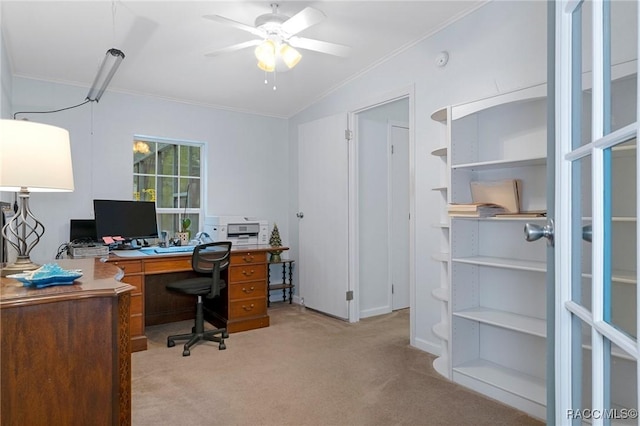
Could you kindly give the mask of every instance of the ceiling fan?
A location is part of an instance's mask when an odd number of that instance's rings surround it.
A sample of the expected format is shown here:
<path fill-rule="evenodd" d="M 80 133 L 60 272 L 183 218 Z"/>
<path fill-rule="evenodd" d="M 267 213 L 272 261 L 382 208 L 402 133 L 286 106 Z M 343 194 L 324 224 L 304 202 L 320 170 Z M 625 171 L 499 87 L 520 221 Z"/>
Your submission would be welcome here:
<path fill-rule="evenodd" d="M 321 11 L 311 7 L 307 7 L 291 17 L 278 12 L 278 4 L 271 4 L 272 12 L 258 16 L 255 20 L 254 27 L 219 15 L 205 15 L 204 18 L 223 23 L 248 32 L 259 38 L 230 46 L 206 54 L 205 56 L 214 56 L 256 46 L 255 53 L 258 63 L 258 67 L 268 72 L 284 70 L 292 68 L 299 62 L 301 55 L 295 48 L 309 50 L 342 57 L 348 56 L 350 52 L 350 47 L 339 44 L 296 36 L 297 34 L 308 28 L 321 22 L 327 16 Z M 286 65 L 285 69 L 282 64 Z"/>

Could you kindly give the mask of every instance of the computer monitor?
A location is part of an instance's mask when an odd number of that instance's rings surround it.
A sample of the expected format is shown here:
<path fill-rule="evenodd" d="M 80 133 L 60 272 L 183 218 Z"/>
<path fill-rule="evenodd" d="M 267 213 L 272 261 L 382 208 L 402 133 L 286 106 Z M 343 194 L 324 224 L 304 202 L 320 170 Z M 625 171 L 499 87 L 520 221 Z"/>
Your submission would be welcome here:
<path fill-rule="evenodd" d="M 95 220 L 91 219 L 70 219 L 70 235 L 69 242 L 92 242 L 97 241 Z"/>
<path fill-rule="evenodd" d="M 96 226 L 96 234 L 99 240 L 105 237 L 122 237 L 126 242 L 137 239 L 158 238 L 158 230 L 155 202 L 116 200 L 94 200 L 94 210 Z"/>

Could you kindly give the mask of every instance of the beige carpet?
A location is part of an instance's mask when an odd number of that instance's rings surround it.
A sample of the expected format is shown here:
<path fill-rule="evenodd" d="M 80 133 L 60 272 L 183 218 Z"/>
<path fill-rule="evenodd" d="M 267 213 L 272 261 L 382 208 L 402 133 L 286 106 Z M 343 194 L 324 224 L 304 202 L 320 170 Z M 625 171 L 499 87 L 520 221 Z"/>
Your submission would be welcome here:
<path fill-rule="evenodd" d="M 435 372 L 431 365 L 433 356 L 409 346 L 409 327 L 408 310 L 363 320 L 356 324 L 348 324 L 299 306 L 279 303 L 269 309 L 271 327 L 234 334 L 227 340 L 227 350 L 219 351 L 215 343 L 202 343 L 193 348 L 190 357 L 182 357 L 182 345 L 166 348 L 166 335 L 189 331 L 191 321 L 148 327 L 149 350 L 132 354 L 132 383 L 133 425 L 470 425 L 542 425 L 537 420 L 448 381 Z"/>

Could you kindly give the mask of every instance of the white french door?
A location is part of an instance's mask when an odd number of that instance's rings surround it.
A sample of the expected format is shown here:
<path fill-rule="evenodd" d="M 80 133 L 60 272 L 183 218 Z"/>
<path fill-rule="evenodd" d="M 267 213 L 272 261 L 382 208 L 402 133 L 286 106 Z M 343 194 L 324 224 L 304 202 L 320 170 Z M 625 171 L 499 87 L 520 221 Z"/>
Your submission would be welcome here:
<path fill-rule="evenodd" d="M 556 100 L 555 259 L 556 304 L 555 309 L 555 414 L 549 417 L 557 424 L 638 424 L 638 361 L 640 354 L 637 337 L 638 323 L 638 196 L 637 151 L 638 117 L 638 1 L 590 1 L 564 0 L 555 2 L 556 47 L 555 68 Z"/>

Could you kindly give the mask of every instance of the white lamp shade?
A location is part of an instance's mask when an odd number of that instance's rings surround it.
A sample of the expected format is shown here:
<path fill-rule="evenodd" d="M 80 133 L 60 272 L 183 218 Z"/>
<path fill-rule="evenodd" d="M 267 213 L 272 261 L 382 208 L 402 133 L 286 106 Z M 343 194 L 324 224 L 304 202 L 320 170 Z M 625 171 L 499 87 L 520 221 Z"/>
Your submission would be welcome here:
<path fill-rule="evenodd" d="M 0 123 L 0 191 L 9 191 L 16 192 L 25 187 L 31 192 L 66 192 L 74 190 L 74 186 L 69 134 L 67 130 L 54 126 L 26 121 L 2 119 Z"/>

